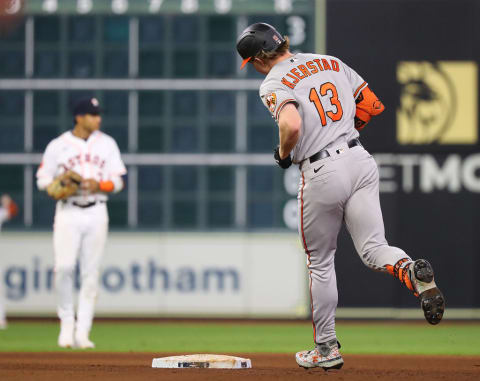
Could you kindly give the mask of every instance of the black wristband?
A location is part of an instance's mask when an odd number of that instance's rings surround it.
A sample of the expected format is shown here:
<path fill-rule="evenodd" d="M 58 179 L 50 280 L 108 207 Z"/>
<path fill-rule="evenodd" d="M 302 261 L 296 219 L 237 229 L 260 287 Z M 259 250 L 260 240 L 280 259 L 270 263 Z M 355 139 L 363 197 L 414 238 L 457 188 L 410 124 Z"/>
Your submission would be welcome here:
<path fill-rule="evenodd" d="M 279 146 L 277 146 L 274 151 L 274 158 L 278 166 L 282 168 L 282 169 L 286 169 L 290 167 L 292 165 L 292 161 L 290 155 L 283 159 L 280 158 L 279 150 Z"/>

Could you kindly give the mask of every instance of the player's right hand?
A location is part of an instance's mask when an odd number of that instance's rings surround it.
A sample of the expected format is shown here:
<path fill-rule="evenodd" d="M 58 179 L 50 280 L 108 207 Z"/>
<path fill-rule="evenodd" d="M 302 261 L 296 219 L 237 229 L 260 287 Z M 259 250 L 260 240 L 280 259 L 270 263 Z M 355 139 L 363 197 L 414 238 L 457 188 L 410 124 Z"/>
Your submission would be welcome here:
<path fill-rule="evenodd" d="M 292 165 L 292 161 L 290 155 L 283 159 L 280 158 L 280 154 L 279 151 L 280 147 L 278 146 L 277 146 L 274 151 L 274 158 L 278 166 L 282 168 L 282 169 L 286 169 L 290 167 Z"/>

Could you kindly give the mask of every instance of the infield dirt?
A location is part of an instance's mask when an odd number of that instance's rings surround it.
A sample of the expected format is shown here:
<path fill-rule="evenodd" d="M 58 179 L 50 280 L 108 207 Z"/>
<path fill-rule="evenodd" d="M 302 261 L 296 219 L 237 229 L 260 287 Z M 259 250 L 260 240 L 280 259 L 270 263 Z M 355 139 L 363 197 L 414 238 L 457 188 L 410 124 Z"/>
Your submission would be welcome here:
<path fill-rule="evenodd" d="M 297 366 L 293 355 L 277 354 L 229 354 L 252 359 L 252 369 L 227 370 L 207 369 L 152 369 L 151 364 L 153 358 L 174 355 L 174 353 L 108 353 L 71 351 L 73 352 L 13 353 L 0 352 L 0 380 L 30 380 L 49 381 L 66 380 L 70 381 L 95 379 L 100 380 L 192 380 L 266 380 L 306 380 L 323 378 L 330 380 L 409 380 L 452 380 L 459 381 L 480 379 L 480 357 L 458 356 L 401 356 L 367 355 L 344 355 L 345 364 L 341 370 L 325 372 L 321 369 L 306 370 Z"/>

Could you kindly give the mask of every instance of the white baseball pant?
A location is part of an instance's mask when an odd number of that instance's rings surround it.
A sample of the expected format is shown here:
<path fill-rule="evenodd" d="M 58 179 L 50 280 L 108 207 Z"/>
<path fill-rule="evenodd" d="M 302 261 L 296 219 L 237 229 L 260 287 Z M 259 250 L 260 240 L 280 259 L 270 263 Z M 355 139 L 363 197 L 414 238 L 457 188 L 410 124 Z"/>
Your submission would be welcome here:
<path fill-rule="evenodd" d="M 57 312 L 62 324 L 75 322 L 74 299 L 73 291 L 74 287 L 74 272 L 77 259 L 79 260 L 81 284 L 78 301 L 76 330 L 88 333 L 91 329 L 94 313 L 94 307 L 97 294 L 100 262 L 103 255 L 108 231 L 108 215 L 106 203 L 99 203 L 86 209 L 67 203 L 60 202 L 57 203 L 53 230 L 55 283 L 58 299 Z"/>

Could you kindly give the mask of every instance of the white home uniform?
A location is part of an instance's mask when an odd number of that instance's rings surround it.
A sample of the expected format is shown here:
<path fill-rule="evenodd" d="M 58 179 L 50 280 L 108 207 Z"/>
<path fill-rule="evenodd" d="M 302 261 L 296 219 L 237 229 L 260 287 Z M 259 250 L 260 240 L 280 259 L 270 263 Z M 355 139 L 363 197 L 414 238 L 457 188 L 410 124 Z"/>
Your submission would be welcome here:
<path fill-rule="evenodd" d="M 100 262 L 104 251 L 108 229 L 107 194 L 102 192 L 92 194 L 79 188 L 77 193 L 64 200 L 57 200 L 53 229 L 55 283 L 58 296 L 57 312 L 62 325 L 73 325 L 75 320 L 73 290 L 74 282 L 74 269 L 78 258 L 80 264 L 81 286 L 78 303 L 76 327 L 76 332 L 89 333 L 92 323 L 97 292 Z M 126 174 L 126 168 L 121 159 L 119 148 L 113 138 L 100 131 L 93 132 L 86 141 L 68 131 L 51 141 L 45 150 L 41 164 L 37 172 L 37 185 L 40 190 L 44 190 L 60 174 L 67 170 L 72 170 L 81 175 L 83 179 L 93 179 L 97 181 L 113 181 L 115 193 L 124 188 L 121 176 Z"/>
<path fill-rule="evenodd" d="M 355 247 L 363 262 L 371 268 L 384 271 L 398 263 L 403 266 L 410 262 L 410 257 L 401 249 L 389 246 L 385 238 L 384 227 L 379 198 L 379 179 L 377 166 L 373 158 L 361 145 L 357 139 L 359 135 L 354 126 L 356 107 L 355 99 L 368 84 L 357 73 L 336 57 L 313 54 L 296 54 L 290 58 L 275 64 L 260 87 L 260 98 L 277 121 L 281 110 L 286 103 L 295 103 L 303 121 L 300 136 L 291 154 L 294 163 L 299 164 L 301 175 L 298 197 L 299 232 L 306 253 L 310 280 L 311 301 L 315 343 L 323 343 L 335 339 L 335 316 L 338 297 L 334 261 L 338 233 L 344 220 L 353 240 Z M 316 158 L 310 158 L 317 153 Z"/>

